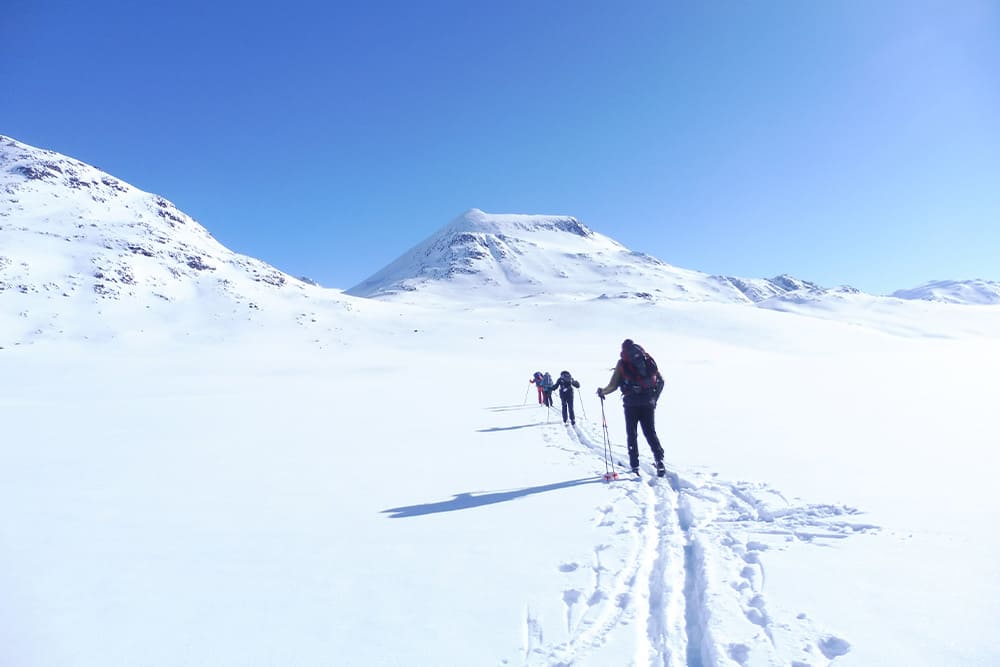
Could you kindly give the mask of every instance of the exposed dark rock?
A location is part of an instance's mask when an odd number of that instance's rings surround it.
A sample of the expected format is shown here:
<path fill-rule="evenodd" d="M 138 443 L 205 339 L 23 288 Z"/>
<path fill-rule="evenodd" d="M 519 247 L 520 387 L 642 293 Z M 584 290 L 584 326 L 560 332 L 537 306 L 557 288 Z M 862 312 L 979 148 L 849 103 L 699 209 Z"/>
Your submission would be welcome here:
<path fill-rule="evenodd" d="M 186 263 L 190 268 L 197 270 L 210 270 L 214 271 L 215 267 L 209 265 L 204 262 L 200 256 L 188 256 Z"/>

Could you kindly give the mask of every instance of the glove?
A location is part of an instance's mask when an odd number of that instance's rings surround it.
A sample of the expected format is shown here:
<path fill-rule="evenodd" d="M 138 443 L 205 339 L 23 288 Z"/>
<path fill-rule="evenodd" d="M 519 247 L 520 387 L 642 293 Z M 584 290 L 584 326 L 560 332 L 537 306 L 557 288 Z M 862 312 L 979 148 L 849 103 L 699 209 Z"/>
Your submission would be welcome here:
<path fill-rule="evenodd" d="M 604 393 L 602 388 L 598 388 L 596 392 L 598 396 L 601 400 L 604 400 Z"/>

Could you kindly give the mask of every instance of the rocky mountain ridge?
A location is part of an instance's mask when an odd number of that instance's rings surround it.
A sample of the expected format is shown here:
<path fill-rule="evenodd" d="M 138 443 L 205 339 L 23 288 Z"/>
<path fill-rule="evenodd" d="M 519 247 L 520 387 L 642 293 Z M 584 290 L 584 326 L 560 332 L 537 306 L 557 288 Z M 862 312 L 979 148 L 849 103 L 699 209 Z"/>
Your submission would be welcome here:
<path fill-rule="evenodd" d="M 0 136 L 0 324 L 26 335 L 82 330 L 99 325 L 109 332 L 140 325 L 149 313 L 159 313 L 160 323 L 197 314 L 189 329 L 214 321 L 222 331 L 228 322 L 255 320 L 262 329 L 273 321 L 259 316 L 264 311 L 282 313 L 279 319 L 309 322 L 336 319 L 329 306 L 339 313 L 379 301 L 466 306 L 528 300 L 569 302 L 600 299 L 633 300 L 638 303 L 705 302 L 755 305 L 778 310 L 790 310 L 861 294 L 849 286 L 831 289 L 788 275 L 764 279 L 717 276 L 673 266 L 654 257 L 631 250 L 572 217 L 489 213 L 470 209 L 346 293 L 291 276 L 258 259 L 235 253 L 216 241 L 206 229 L 165 198 L 142 190 L 79 160 Z M 951 303 L 1000 304 L 1000 284 L 987 281 L 942 281 L 893 294 L 898 299 L 925 299 Z"/>
<path fill-rule="evenodd" d="M 299 281 L 256 259 L 234 253 L 217 242 L 207 230 L 164 198 L 140 190 L 89 165 L 56 153 L 34 149 L 4 136 L 0 141 L 0 290 L 77 292 L 90 291 L 102 298 L 145 295 L 171 301 L 194 289 L 217 289 L 241 300 L 240 281 L 277 289 L 294 288 Z"/>
<path fill-rule="evenodd" d="M 0 135 L 0 329 L 6 342 L 66 335 L 115 337 L 125 332 L 161 330 L 165 336 L 215 329 L 222 338 L 233 323 L 248 323 L 262 330 L 273 322 L 329 322 L 355 301 L 334 290 L 327 290 L 288 275 L 263 261 L 233 252 L 215 240 L 207 230 L 165 198 L 141 190 L 90 165 L 55 152 L 38 149 Z"/>

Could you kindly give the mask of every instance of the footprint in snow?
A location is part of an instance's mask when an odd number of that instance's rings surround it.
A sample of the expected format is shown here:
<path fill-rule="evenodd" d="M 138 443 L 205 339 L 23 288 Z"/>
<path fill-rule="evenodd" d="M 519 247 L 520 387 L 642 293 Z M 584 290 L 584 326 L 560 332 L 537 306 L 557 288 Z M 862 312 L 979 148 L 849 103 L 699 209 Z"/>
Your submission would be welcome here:
<path fill-rule="evenodd" d="M 850 643 L 843 639 L 835 636 L 829 636 L 820 641 L 818 645 L 821 652 L 826 658 L 831 659 L 847 654 L 851 647 Z"/>

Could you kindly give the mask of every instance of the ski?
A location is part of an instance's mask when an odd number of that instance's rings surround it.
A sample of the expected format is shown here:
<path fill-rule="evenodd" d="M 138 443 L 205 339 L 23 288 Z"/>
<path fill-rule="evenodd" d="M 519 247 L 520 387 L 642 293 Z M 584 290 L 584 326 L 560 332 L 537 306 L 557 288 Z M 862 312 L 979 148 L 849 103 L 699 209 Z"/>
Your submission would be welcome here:
<path fill-rule="evenodd" d="M 638 474 L 633 475 L 624 473 L 620 473 L 617 471 L 612 471 L 602 474 L 602 479 L 608 483 L 615 481 L 641 481 L 642 477 Z"/>

